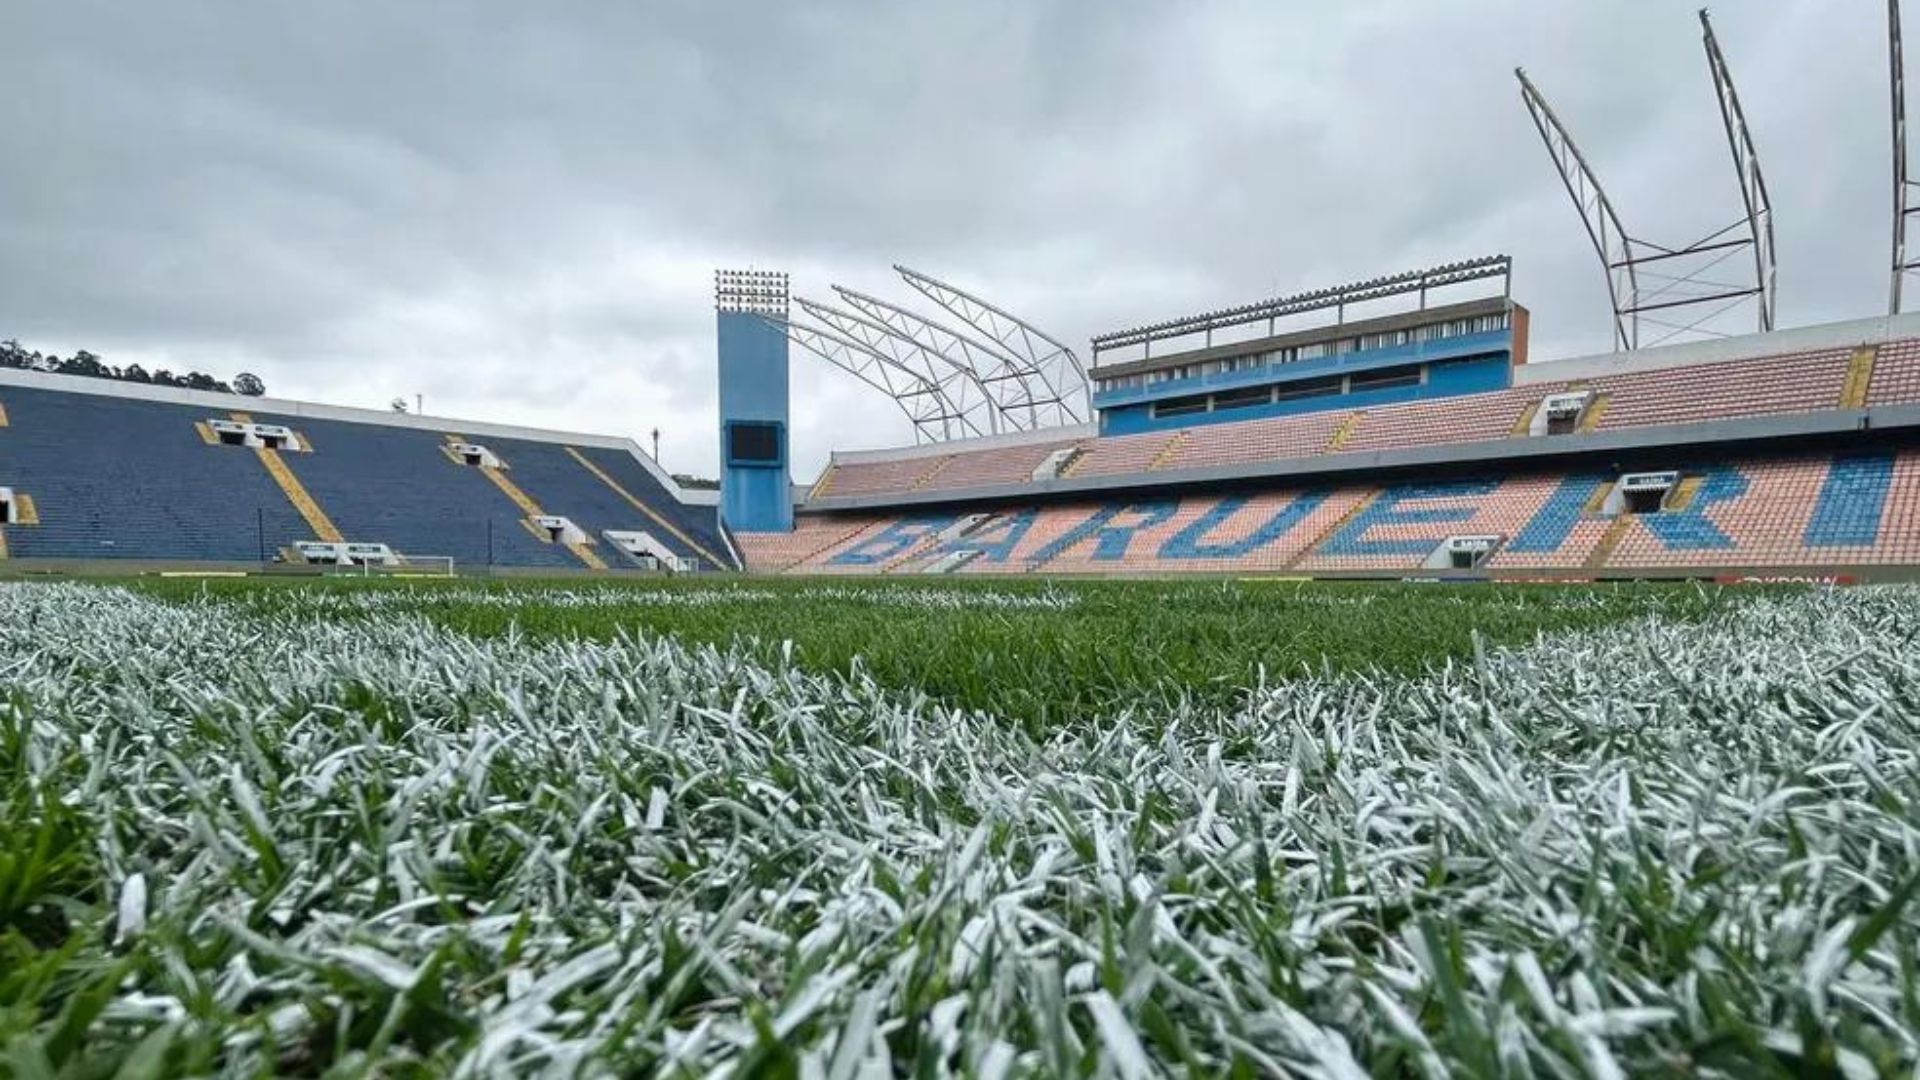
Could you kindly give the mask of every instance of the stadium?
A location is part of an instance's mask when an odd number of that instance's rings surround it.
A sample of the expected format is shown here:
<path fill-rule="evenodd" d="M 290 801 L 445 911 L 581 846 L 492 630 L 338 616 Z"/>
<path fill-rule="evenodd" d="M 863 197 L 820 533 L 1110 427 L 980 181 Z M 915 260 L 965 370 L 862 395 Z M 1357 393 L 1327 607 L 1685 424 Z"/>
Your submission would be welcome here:
<path fill-rule="evenodd" d="M 1890 6 L 1894 170 L 1889 302 L 1844 322 L 1778 323 L 1772 205 L 1730 66 L 1705 11 L 1698 26 L 1739 190 L 1735 222 L 1677 246 L 1631 234 L 1568 128 L 1524 71 L 1519 96 L 1605 279 L 1611 342 L 1585 355 L 1539 355 L 1524 266 L 1490 253 L 1191 312 L 1149 310 L 1077 347 L 966 284 L 896 264 L 897 293 L 799 293 L 781 270 L 723 267 L 712 274 L 713 488 L 682 482 L 630 437 L 266 396 L 259 388 L 61 366 L 11 344 L 0 365 L 0 1075 L 1159 1076 L 1913 1076 L 1920 1055 L 1920 316 L 1902 310 L 1909 208 L 1898 4 Z M 819 365 L 912 430 L 910 445 L 832 450 L 818 475 L 795 476 L 795 364 Z"/>
<path fill-rule="evenodd" d="M 0 371 L 5 483 L 0 489 L 0 532 L 9 564 L 24 570 L 217 569 L 274 573 L 334 567 L 407 571 L 866 574 L 1211 574 L 1509 579 L 1748 578 L 1892 579 L 1913 574 L 1920 550 L 1920 317 L 1896 316 L 1529 364 L 1526 309 L 1507 297 L 1510 264 L 1496 256 L 1119 332 L 1094 344 L 1144 355 L 1100 365 L 1045 406 L 1069 414 L 1090 396 L 1096 419 L 840 454 L 797 499 L 787 474 L 785 394 L 790 341 L 890 366 L 903 382 L 894 401 L 925 413 L 925 427 L 966 430 L 1038 415 L 1047 371 L 1029 362 L 1024 380 L 955 360 L 948 369 L 975 394 L 972 402 L 874 346 L 788 320 L 785 284 L 777 275 L 721 279 L 718 341 L 725 465 L 717 499 L 682 490 L 631 440 L 419 417 L 19 371 Z M 1492 280 L 1495 294 L 1267 334 L 1276 318 L 1457 290 Z M 1252 326 L 1256 337 L 1151 355 L 1154 344 Z M 941 355 L 897 330 L 898 352 Z"/>

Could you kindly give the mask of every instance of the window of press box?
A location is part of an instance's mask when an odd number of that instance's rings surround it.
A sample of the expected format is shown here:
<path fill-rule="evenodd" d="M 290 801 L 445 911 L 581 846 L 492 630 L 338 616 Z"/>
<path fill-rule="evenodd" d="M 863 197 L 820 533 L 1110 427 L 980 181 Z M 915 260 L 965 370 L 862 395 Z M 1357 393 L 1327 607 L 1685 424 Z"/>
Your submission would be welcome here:
<path fill-rule="evenodd" d="M 1341 390 L 1341 379 L 1336 377 L 1282 383 L 1275 387 L 1276 400 L 1283 401 L 1339 394 Z"/>
<path fill-rule="evenodd" d="M 1269 404 L 1272 399 L 1272 386 L 1259 386 L 1222 391 L 1215 395 L 1213 407 L 1217 410 L 1225 410 Z"/>
<path fill-rule="evenodd" d="M 1155 418 L 1174 417 L 1206 412 L 1208 407 L 1207 398 L 1203 396 L 1192 396 L 1155 402 L 1153 406 L 1153 414 Z"/>
<path fill-rule="evenodd" d="M 1349 392 L 1356 392 L 1419 385 L 1422 380 L 1420 367 L 1415 365 L 1355 373 L 1349 379 Z"/>

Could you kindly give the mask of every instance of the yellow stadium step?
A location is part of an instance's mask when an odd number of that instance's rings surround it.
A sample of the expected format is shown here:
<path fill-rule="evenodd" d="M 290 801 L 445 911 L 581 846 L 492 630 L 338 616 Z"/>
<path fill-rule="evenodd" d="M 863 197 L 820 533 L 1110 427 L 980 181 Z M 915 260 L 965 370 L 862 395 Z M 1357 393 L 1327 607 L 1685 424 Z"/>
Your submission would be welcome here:
<path fill-rule="evenodd" d="M 918 477 L 908 490 L 918 490 L 924 487 L 935 479 L 949 466 L 955 461 L 955 455 L 948 455 L 941 458 L 932 469 Z"/>
<path fill-rule="evenodd" d="M 1354 411 L 1347 415 L 1333 433 L 1322 453 L 1333 453 L 1342 449 L 1350 440 L 1366 414 L 1362 411 Z"/>
<path fill-rule="evenodd" d="M 479 472 L 491 482 L 530 519 L 536 517 L 544 516 L 544 510 L 515 483 L 505 475 L 504 471 L 496 466 L 477 466 Z"/>
<path fill-rule="evenodd" d="M 16 492 L 13 497 L 14 511 L 14 519 L 12 524 L 21 525 L 38 525 L 40 520 L 37 511 L 37 507 L 31 495 Z"/>
<path fill-rule="evenodd" d="M 1703 482 L 1702 477 L 1690 476 L 1680 480 L 1670 492 L 1663 503 L 1663 510 L 1683 511 L 1691 507 Z"/>
<path fill-rule="evenodd" d="M 1074 470 L 1087 455 L 1087 449 L 1084 443 L 1075 445 L 1069 449 L 1065 457 L 1056 466 L 1054 474 L 1055 479 L 1071 476 Z"/>
<path fill-rule="evenodd" d="M 8 426 L 9 422 L 6 410 L 5 411 L 4 403 L 0 403 L 0 428 L 4 428 Z"/>
<path fill-rule="evenodd" d="M 1582 415 L 1578 428 L 1578 433 L 1590 433 L 1595 431 L 1610 406 L 1610 394 L 1600 392 L 1591 399 Z"/>
<path fill-rule="evenodd" d="M 1541 406 L 1541 401 L 1537 399 L 1528 403 L 1517 417 L 1509 432 L 1509 437 L 1525 437 L 1531 434 L 1533 421 Z"/>
<path fill-rule="evenodd" d="M 1320 546 L 1346 526 L 1356 517 L 1369 508 L 1380 497 L 1380 490 L 1375 490 L 1368 493 L 1319 534 L 1286 564 L 1285 569 L 1294 569 L 1305 559 L 1316 552 Z"/>
<path fill-rule="evenodd" d="M 1190 429 L 1182 429 L 1173 436 L 1158 452 L 1148 465 L 1146 471 L 1157 471 L 1166 465 L 1192 437 Z"/>
<path fill-rule="evenodd" d="M 540 505 L 506 475 L 502 468 L 490 464 L 474 467 L 523 512 L 525 517 L 521 523 L 538 537 L 542 532 L 532 519 L 547 515 Z M 590 539 L 585 543 L 573 543 L 564 545 L 582 564 L 592 569 L 601 570 L 607 569 L 605 562 L 587 548 L 586 543 L 591 543 Z M 465 441 L 459 435 L 447 434 L 446 439 L 447 443 Z M 547 542 L 551 542 L 551 537 L 546 537 Z"/>
<path fill-rule="evenodd" d="M 12 521 L 5 525 L 0 525 L 0 560 L 8 559 L 8 548 L 6 538 L 6 530 L 13 527 L 37 525 L 40 520 L 32 497 L 15 491 L 12 497 Z"/>
<path fill-rule="evenodd" d="M 290 503 L 305 521 L 317 540 L 334 543 L 344 542 L 345 538 L 281 457 L 278 451 L 265 447 L 257 447 L 254 453 Z M 230 418 L 239 423 L 254 423 L 250 414 L 239 411 L 230 412 Z"/>
<path fill-rule="evenodd" d="M 862 533 L 874 527 L 873 522 L 858 522 L 844 533 L 838 532 L 829 534 L 829 539 L 812 547 L 802 556 L 781 561 L 771 572 L 782 573 L 806 563 L 824 553 L 849 542 Z"/>
<path fill-rule="evenodd" d="M 344 542 L 345 538 L 296 477 L 277 451 L 263 447 L 254 449 L 258 458 L 292 505 L 305 521 L 317 540 L 336 543 Z"/>
<path fill-rule="evenodd" d="M 204 421 L 196 421 L 194 427 L 202 442 L 208 445 L 219 445 L 219 439 L 208 424 Z"/>
<path fill-rule="evenodd" d="M 1584 514 L 1591 516 L 1600 514 L 1608 497 L 1619 481 L 1615 481 L 1611 483 L 1602 483 L 1597 485 L 1582 508 Z"/>
<path fill-rule="evenodd" d="M 1630 530 L 1634 522 L 1633 514 L 1620 513 L 1611 523 L 1586 561 L 1584 568 L 1588 570 L 1596 570 L 1602 568 Z"/>
<path fill-rule="evenodd" d="M 917 542 L 904 553 L 884 561 L 879 568 L 878 573 L 885 575 L 900 573 L 911 566 L 922 562 L 929 556 L 940 549 L 942 543 L 936 534 L 930 534 Z"/>
<path fill-rule="evenodd" d="M 667 520 L 643 501 L 635 496 L 606 472 L 573 447 L 566 447 L 566 452 L 579 464 L 635 509 L 685 544 L 705 557 L 716 567 L 725 567 L 729 564 Z"/>
<path fill-rule="evenodd" d="M 1877 354 L 1877 348 L 1869 345 L 1858 348 L 1851 355 L 1839 403 L 1839 408 L 1856 409 L 1865 407 Z"/>
<path fill-rule="evenodd" d="M 817 499 L 825 496 L 830 489 L 837 472 L 837 464 L 831 463 L 809 492 L 809 499 Z"/>

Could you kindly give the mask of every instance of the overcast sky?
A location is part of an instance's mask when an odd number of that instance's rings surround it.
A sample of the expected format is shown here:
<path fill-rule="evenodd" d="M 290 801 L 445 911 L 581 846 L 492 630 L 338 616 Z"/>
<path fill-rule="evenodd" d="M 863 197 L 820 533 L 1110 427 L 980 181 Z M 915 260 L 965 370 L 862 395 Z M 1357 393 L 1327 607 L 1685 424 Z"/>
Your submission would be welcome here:
<path fill-rule="evenodd" d="M 1602 351 L 1610 340 L 1602 278 L 1518 97 L 1511 69 L 1523 64 L 1582 142 L 1634 233 L 1679 243 L 1734 219 L 1738 197 L 1702 54 L 1694 5 L 1653 0 L 1361 0 L 1222 2 L 562 3 L 3 0 L 0 12 L 0 334 L 44 350 L 93 349 L 112 362 L 261 374 L 274 395 L 372 407 L 419 392 L 432 414 L 635 436 L 659 426 L 668 467 L 710 475 L 715 463 L 712 268 L 749 265 L 792 271 L 797 292 L 825 293 L 831 281 L 905 299 L 888 266 L 899 261 L 981 292 L 1083 350 L 1093 332 L 1493 251 L 1516 257 L 1515 297 L 1534 309 L 1535 359 Z M 1777 211 L 1781 326 L 1882 313 L 1889 209 L 1884 8 L 1865 2 L 1742 0 L 1714 11 L 1767 171 Z M 795 472 L 811 478 L 830 449 L 910 442 L 911 430 L 886 400 L 795 350 Z"/>

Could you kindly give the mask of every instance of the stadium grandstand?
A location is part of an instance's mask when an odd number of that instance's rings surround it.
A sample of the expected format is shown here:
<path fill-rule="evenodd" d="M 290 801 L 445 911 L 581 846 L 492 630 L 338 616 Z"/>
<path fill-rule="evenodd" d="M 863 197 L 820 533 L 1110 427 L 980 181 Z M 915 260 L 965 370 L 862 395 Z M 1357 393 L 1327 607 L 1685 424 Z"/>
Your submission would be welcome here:
<path fill-rule="evenodd" d="M 716 515 L 711 492 L 685 492 L 630 440 L 406 415 L 13 370 L 0 370 L 0 559 L 17 569 L 62 569 L 104 562 L 116 568 L 342 568 L 371 571 L 686 571 L 739 569 L 738 558 Z"/>
<path fill-rule="evenodd" d="M 1896 316 L 1529 364 L 1526 309 L 1510 300 L 1508 262 L 1497 256 L 1096 337 L 1091 378 L 1096 419 L 1084 425 L 836 455 L 799 504 L 792 533 L 738 537 L 750 570 L 801 574 L 950 573 L 1258 574 L 1467 578 L 1726 576 L 1905 576 L 1920 563 L 1920 316 Z M 1435 289 L 1496 281 L 1496 295 L 1430 305 Z M 1350 307 L 1398 299 L 1412 309 L 1347 319 Z M 1276 320 L 1329 311 L 1333 319 L 1317 327 L 1279 329 Z M 1139 355 L 1101 364 L 1102 356 L 1124 348 Z"/>
<path fill-rule="evenodd" d="M 1920 563 L 1920 316 L 1901 315 L 1540 363 L 1529 361 L 1527 311 L 1510 297 L 1510 263 L 1494 256 L 1096 337 L 1087 382 L 1092 419 L 884 450 L 836 452 L 810 489 L 788 481 L 784 276 L 761 273 L 726 280 L 753 296 L 720 305 L 722 491 L 683 491 L 631 440 L 11 370 L 0 372 L 0 557 L 14 570 L 73 568 L 397 572 L 920 574 L 1244 574 L 1329 577 L 1572 578 L 1707 576 L 1909 576 Z M 1488 295 L 1444 298 L 1463 287 Z"/>

